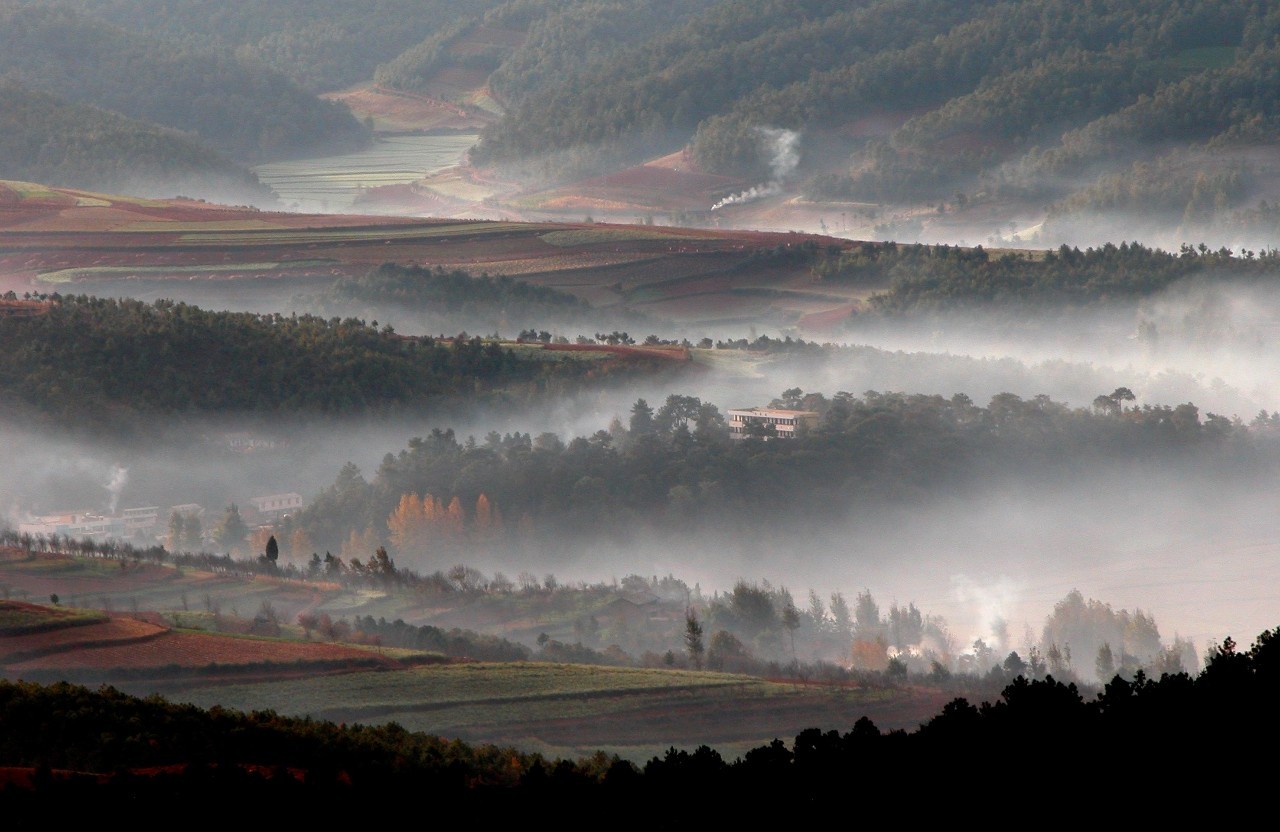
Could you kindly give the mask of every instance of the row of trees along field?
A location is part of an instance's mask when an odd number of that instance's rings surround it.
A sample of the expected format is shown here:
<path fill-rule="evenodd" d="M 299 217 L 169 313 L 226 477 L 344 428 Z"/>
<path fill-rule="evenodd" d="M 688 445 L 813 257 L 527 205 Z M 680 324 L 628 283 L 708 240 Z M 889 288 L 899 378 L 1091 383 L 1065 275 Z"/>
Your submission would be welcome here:
<path fill-rule="evenodd" d="M 396 454 L 387 454 L 370 482 L 350 463 L 308 508 L 290 518 L 320 548 L 336 549 L 354 533 L 370 541 L 389 542 L 397 510 L 406 497 L 449 505 L 455 498 L 468 513 L 481 497 L 505 519 L 502 529 L 490 528 L 487 547 L 514 552 L 572 535 L 586 539 L 647 529 L 682 534 L 690 530 L 774 523 L 785 517 L 797 522 L 825 522 L 888 500 L 927 495 L 964 482 L 1068 476 L 1104 459 L 1113 464 L 1153 459 L 1215 467 L 1237 465 L 1246 473 L 1274 452 L 1266 433 L 1220 415 L 1202 413 L 1192 404 L 1135 406 L 1103 396 L 1109 406 L 1072 408 L 1041 395 L 1029 400 L 1004 392 L 982 407 L 966 397 L 869 392 L 860 397 L 842 391 L 833 396 L 791 390 L 778 400 L 781 406 L 797 406 L 821 413 L 819 425 L 793 441 L 732 441 L 719 408 L 696 397 L 673 394 L 657 409 L 638 399 L 625 426 L 618 418 L 607 428 L 566 441 L 553 434 L 492 434 L 462 441 L 450 430 L 434 430 Z M 404 558 L 431 558 L 431 545 L 394 553 Z M 469 516 L 463 529 L 477 528 Z"/>
<path fill-rule="evenodd" d="M 1280 736 L 1275 703 L 1280 631 L 1265 631 L 1245 650 L 1228 637 L 1211 653 L 1203 671 L 1112 681 L 1092 700 L 1061 680 L 1016 678 L 990 700 L 953 699 L 916 730 L 881 731 L 865 715 L 845 731 L 815 727 L 800 731 L 790 744 L 777 739 L 729 761 L 713 748 L 671 749 L 640 766 L 602 752 L 576 761 L 411 733 L 394 724 L 340 726 L 324 721 L 171 704 L 158 697 L 134 698 L 107 687 L 95 691 L 64 684 L 0 682 L 0 765 L 35 768 L 30 784 L 6 789 L 6 812 L 25 829 L 55 810 L 62 817 L 122 809 L 142 802 L 156 810 L 183 811 L 200 804 L 206 817 L 240 817 L 245 800 L 289 800 L 298 818 L 366 818 L 371 803 L 395 807 L 424 796 L 487 819 L 525 817 L 529 811 L 616 811 L 618 806 L 671 807 L 682 819 L 793 818 L 796 805 L 846 809 L 851 782 L 879 799 L 906 800 L 922 791 L 917 771 L 923 760 L 938 770 L 915 814 L 942 821 L 988 789 L 994 772 L 1011 794 L 1033 794 L 1048 781 L 1065 794 L 1095 794 L 1098 783 L 1121 784 L 1132 775 L 1135 754 L 1141 755 L 1144 774 L 1158 781 L 1212 782 L 1222 777 L 1224 761 L 1262 759 Z M 1009 765 L 1009 750 L 1032 739 L 1055 750 L 1032 765 Z M 1269 772 L 1245 764 L 1231 780 L 1244 789 L 1260 788 Z M 1186 814 L 1185 804 L 1157 801 L 1146 812 L 1157 819 Z M 1227 801 L 1216 815 L 1241 819 L 1246 807 Z M 743 802 L 743 794 L 768 795 L 768 800 Z M 1239 724 L 1223 724 L 1228 712 Z"/>
<path fill-rule="evenodd" d="M 590 362 L 544 361 L 471 336 L 442 341 L 428 337 L 409 338 L 354 318 L 217 312 L 163 299 L 150 304 L 141 301 L 55 295 L 45 299 L 42 315 L 0 318 L 0 389 L 7 398 L 76 426 L 102 426 L 115 413 L 122 429 L 136 416 L 146 414 L 190 414 L 219 412 L 329 414 L 373 413 L 431 402 L 455 394 L 487 394 L 522 385 L 544 385 L 549 379 L 578 380 L 649 369 L 643 360 L 621 367 Z"/>
<path fill-rule="evenodd" d="M 478 553 L 474 546 L 448 553 L 460 559 L 448 570 L 420 571 L 397 563 L 382 545 L 375 550 L 344 547 L 341 555 L 315 553 L 301 528 L 282 546 L 267 528 L 255 533 L 250 557 L 204 552 L 202 541 L 183 539 L 191 520 L 178 515 L 169 549 L 0 529 L 0 545 L 26 552 L 29 559 L 48 554 L 119 561 L 123 569 L 142 561 L 213 572 L 226 577 L 281 577 L 293 581 L 313 581 L 402 596 L 406 603 L 427 603 L 461 621 L 480 609 L 489 628 L 537 621 L 541 633 L 503 629 L 526 643 L 455 627 L 449 630 L 364 615 L 352 621 L 309 611 L 296 620 L 308 637 L 411 648 L 488 661 L 534 660 L 608 665 L 721 670 L 770 677 L 785 676 L 823 681 L 902 682 L 913 679 L 958 692 L 998 688 L 1016 675 L 1076 682 L 1198 669 L 1200 661 L 1193 643 L 1176 635 L 1166 646 L 1152 615 L 1140 611 L 1116 610 L 1075 590 L 1055 605 L 1037 638 L 1029 629 L 1017 644 L 1004 620 L 989 621 L 991 634 L 970 644 L 959 644 L 943 620 L 910 603 L 882 608 L 867 588 L 848 601 L 841 590 L 819 592 L 813 587 L 799 604 L 788 587 L 739 579 L 729 591 L 707 594 L 673 575 L 645 577 L 634 573 L 609 582 L 569 582 L 521 571 L 514 580 L 499 570 L 489 576 L 462 560 Z M 215 540 L 224 553 L 250 533 L 233 504 L 219 525 Z M 280 636 L 279 617 L 267 599 L 255 619 L 255 633 Z M 30 597 L 20 586 L 3 584 L 3 597 Z M 218 616 L 221 603 L 206 595 L 206 609 Z M 463 521 L 455 499 L 449 513 Z M 69 592 L 63 600 L 74 607 L 78 598 Z M 406 513 L 404 500 L 395 517 Z"/>
<path fill-rule="evenodd" d="M 384 263 L 364 275 L 340 278 L 318 295 L 297 297 L 294 304 L 322 315 L 338 314 L 380 320 L 409 320 L 429 331 L 507 331 L 528 324 L 593 327 L 640 327 L 643 323 L 642 315 L 596 309 L 571 293 L 549 287 L 538 286 L 506 276 L 475 275 L 461 270 Z"/>
<path fill-rule="evenodd" d="M 1249 251 L 1238 254 L 1224 248 L 1216 250 L 1185 245 L 1173 253 L 1135 243 L 1108 244 L 1083 250 L 1065 245 L 1042 253 L 998 252 L 942 245 L 866 243 L 838 253 L 815 253 L 813 271 L 821 281 L 887 288 L 870 296 L 870 313 L 884 317 L 972 308 L 1011 309 L 1098 306 L 1117 301 L 1126 302 L 1154 295 L 1176 282 L 1195 278 L 1273 282 L 1280 268 L 1280 250 Z"/>
<path fill-rule="evenodd" d="M 1166 645 L 1151 614 L 1114 608 L 1074 590 L 1054 606 L 1038 636 L 1029 627 L 1017 643 L 1003 618 L 988 622 L 990 634 L 963 645 L 948 630 L 946 622 L 910 603 L 882 608 L 867 588 L 849 602 L 841 591 L 810 590 L 799 606 L 787 587 L 739 579 L 729 591 L 707 594 L 673 575 L 645 577 L 634 573 L 609 582 L 566 582 L 522 572 L 513 580 L 498 570 L 490 576 L 462 562 L 427 574 L 397 564 L 384 547 L 336 556 L 280 545 L 266 533 L 252 545 L 257 557 L 212 554 L 178 540 L 164 548 L 0 529 L 0 545 L 27 552 L 28 559 L 46 554 L 120 561 L 122 569 L 141 561 L 252 579 L 259 576 L 320 583 L 399 596 L 403 604 L 426 604 L 462 623 L 476 612 L 505 635 L 483 634 L 456 626 L 449 630 L 365 615 L 351 620 L 307 610 L 297 617 L 305 637 L 425 650 L 451 657 L 496 661 L 535 661 L 657 668 L 710 669 L 766 677 L 879 685 L 917 682 L 957 693 L 994 693 L 1015 676 L 1083 683 L 1197 670 L 1201 662 L 1192 641 L 1176 636 Z M 253 619 L 252 633 L 281 636 L 281 620 L 268 597 Z M 206 593 L 204 603 L 216 629 L 228 626 L 239 633 L 238 612 L 229 623 L 221 618 L 222 602 Z M 219 546 L 234 521 L 243 537 L 247 531 L 232 505 L 222 524 Z M 4 598 L 30 596 L 21 586 L 0 585 Z M 78 597 L 70 592 L 61 600 L 74 608 Z M 110 610 L 110 601 L 99 597 L 97 605 Z"/>

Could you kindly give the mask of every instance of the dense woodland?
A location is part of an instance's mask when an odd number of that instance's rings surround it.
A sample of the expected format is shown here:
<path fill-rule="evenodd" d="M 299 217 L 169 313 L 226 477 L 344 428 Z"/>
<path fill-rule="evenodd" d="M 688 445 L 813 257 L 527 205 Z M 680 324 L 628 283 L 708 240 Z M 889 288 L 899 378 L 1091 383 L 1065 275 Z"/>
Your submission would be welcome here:
<path fill-rule="evenodd" d="M 273 205 L 275 195 L 249 171 L 213 151 L 189 135 L 124 117 L 89 105 L 69 103 L 9 80 L 0 82 L 0 176 L 9 179 L 105 192 L 164 197 L 195 193 L 217 194 L 227 202 Z"/>
<path fill-rule="evenodd" d="M 1194 404 L 1132 406 L 1129 392 L 1102 393 L 1089 408 L 1071 408 L 1042 396 L 1027 400 L 1005 392 L 981 407 L 962 394 L 951 397 L 870 392 L 860 396 L 786 391 L 776 404 L 820 411 L 821 424 L 792 441 L 730 440 L 720 408 L 696 397 L 674 394 L 656 408 L 638 399 L 628 420 L 566 442 L 554 434 L 490 434 L 477 442 L 438 429 L 385 459 L 369 481 L 351 464 L 293 521 L 319 549 L 367 550 L 384 542 L 407 566 L 452 565 L 465 550 L 500 550 L 517 557 L 522 547 L 553 547 L 561 540 L 623 539 L 642 530 L 680 535 L 699 529 L 773 529 L 779 524 L 823 523 L 893 502 L 918 500 L 968 482 L 997 483 L 1020 477 L 1029 485 L 1087 471 L 1097 464 L 1121 465 L 1159 458 L 1203 467 L 1234 466 L 1238 476 L 1248 476 L 1253 464 L 1271 455 L 1266 434 L 1220 415 L 1202 414 Z M 483 522 L 476 507 L 482 495 L 487 506 Z"/>
<path fill-rule="evenodd" d="M 1280 167 L 1256 149 L 1276 142 L 1280 15 L 1261 0 L 1207 0 L 1076 3 L 1065 0 L 1006 1 L 866 0 L 852 4 L 830 0 L 701 0 L 685 3 L 590 0 L 469 0 L 465 3 L 325 0 L 321 14 L 312 3 L 238 0 L 211 11 L 181 0 L 10 0 L 0 9 L 9 39 L 0 68 L 36 89 L 190 132 L 239 162 L 359 145 L 366 133 L 345 111 L 310 95 L 366 82 L 447 97 L 469 108 L 478 89 L 506 110 L 485 132 L 472 160 L 532 181 L 578 179 L 688 146 L 702 169 L 763 183 L 779 176 L 767 130 L 788 129 L 799 133 L 799 165 L 785 183 L 815 198 L 946 207 L 1004 197 L 1051 208 L 1043 240 L 1097 242 L 1118 219 L 1135 220 L 1134 235 L 1177 234 L 1184 240 L 1222 234 L 1257 246 L 1272 226 L 1249 222 L 1260 199 L 1271 199 Z"/>
<path fill-rule="evenodd" d="M 694 132 L 693 154 L 705 168 L 764 182 L 772 172 L 757 128 L 778 127 L 804 131 L 811 194 L 872 201 L 948 199 L 957 191 L 1002 190 L 1042 199 L 1069 194 L 1073 184 L 1165 151 L 1212 141 L 1218 150 L 1274 140 L 1275 40 L 1280 24 L 1273 10 L 1253 0 L 1079 4 L 1056 0 L 1022 3 L 895 0 L 850 4 L 814 0 L 767 4 L 724 0 L 687 8 L 681 18 L 647 30 L 644 24 L 662 20 L 661 4 L 619 7 L 603 3 L 577 3 L 532 25 L 526 42 L 492 76 L 493 89 L 510 105 L 510 116 L 488 130 L 474 156 L 480 163 L 512 161 L 554 150 L 588 160 L 610 146 L 616 158 L 650 150 L 641 139 L 677 148 Z M 857 120 L 874 116 L 901 124 L 885 137 L 859 133 Z M 844 167 L 831 163 L 840 146 L 848 156 Z M 560 55 L 586 55 L 570 66 Z"/>
<path fill-rule="evenodd" d="M 112 110 L 129 117 L 194 134 L 213 149 L 243 163 L 361 147 L 368 139 L 368 132 L 344 106 L 320 100 L 283 75 L 260 64 L 191 43 L 181 44 L 145 37 L 64 8 L 26 6 L 7 1 L 0 5 L 0 72 L 29 87 L 75 102 Z"/>
<path fill-rule="evenodd" d="M 870 315 L 894 317 L 917 313 L 971 309 L 1040 310 L 1104 306 L 1116 302 L 1130 302 L 1165 291 L 1176 282 L 1198 278 L 1226 284 L 1230 281 L 1254 281 L 1270 285 L 1280 276 L 1280 250 L 1233 252 L 1184 245 L 1178 252 L 1168 252 L 1134 243 L 1110 244 L 1086 249 L 1064 246 L 1041 253 L 1006 251 L 991 253 L 981 248 L 886 244 L 864 244 L 815 261 L 814 271 L 821 281 L 888 288 L 869 297 Z"/>
<path fill-rule="evenodd" d="M 94 815 L 144 804 L 154 811 L 182 811 L 199 804 L 205 817 L 236 818 L 251 800 L 289 800 L 296 818 L 366 817 L 371 803 L 391 808 L 426 799 L 490 819 L 536 810 L 616 810 L 623 806 L 670 807 L 684 823 L 693 818 L 792 817 L 797 805 L 845 810 L 851 783 L 880 800 L 905 800 L 921 791 L 920 765 L 935 773 L 927 787 L 929 797 L 912 815 L 940 819 L 986 792 L 994 775 L 1010 795 L 1035 794 L 1048 782 L 1060 797 L 1095 795 L 1099 783 L 1121 786 L 1140 759 L 1145 782 L 1218 782 L 1228 775 L 1224 767 L 1238 761 L 1229 782 L 1246 790 L 1260 787 L 1268 771 L 1248 762 L 1263 759 L 1280 735 L 1274 704 L 1279 693 L 1277 659 L 1280 631 L 1264 631 L 1247 650 L 1225 637 L 1200 672 L 1112 679 L 1094 699 L 1060 680 L 1016 678 L 991 700 L 955 699 L 916 730 L 882 732 L 866 716 L 849 726 L 807 728 L 789 742 L 778 739 L 729 761 L 713 748 L 671 749 L 640 767 L 603 753 L 579 760 L 552 760 L 506 748 L 475 746 L 407 731 L 398 726 L 339 726 L 328 722 L 171 704 L 157 697 L 138 699 L 106 687 L 95 691 L 64 684 L 0 683 L 0 765 L 35 768 L 30 785 L 6 787 L 6 815 L 22 829 L 45 823 L 50 812 L 66 819 L 91 806 Z M 1009 753 L 1033 740 L 1053 750 L 1031 765 L 1009 766 Z M 1143 810 L 1147 818 L 1169 818 L 1187 811 L 1183 801 L 1156 801 Z M 1240 818 L 1246 808 L 1229 799 L 1215 814 Z M 746 794 L 768 797 L 744 802 Z"/>
<path fill-rule="evenodd" d="M 315 94 L 337 90 L 371 79 L 377 67 L 424 40 L 462 15 L 479 14 L 499 4 L 499 0 L 249 0 L 228 0 L 213 7 L 187 0 L 55 0 L 59 4 L 123 27 L 178 43 L 207 48 L 214 45 L 287 76 Z M 27 0 L 29 5 L 50 5 L 49 0 Z"/>
<path fill-rule="evenodd" d="M 340 278 L 318 296 L 297 298 L 298 308 L 313 308 L 321 315 L 353 315 L 366 319 L 400 322 L 400 328 L 427 332 L 458 331 L 514 333 L 555 323 L 557 327 L 577 326 L 584 330 L 602 327 L 635 327 L 641 323 L 639 315 L 595 308 L 573 295 L 557 289 L 535 285 L 507 276 L 474 275 L 459 269 L 432 268 L 385 263 L 361 276 Z"/>
<path fill-rule="evenodd" d="M 191 415 L 216 412 L 300 415 L 382 413 L 409 407 L 419 408 L 455 395 L 485 396 L 508 388 L 524 386 L 534 393 L 551 377 L 582 378 L 591 368 L 587 362 L 539 361 L 473 336 L 441 341 L 428 337 L 409 338 L 354 318 L 214 312 L 164 299 L 149 305 L 140 301 L 53 296 L 42 315 L 0 318 L 0 389 L 9 403 L 21 403 L 70 425 L 127 428 L 132 418 L 146 414 Z"/>

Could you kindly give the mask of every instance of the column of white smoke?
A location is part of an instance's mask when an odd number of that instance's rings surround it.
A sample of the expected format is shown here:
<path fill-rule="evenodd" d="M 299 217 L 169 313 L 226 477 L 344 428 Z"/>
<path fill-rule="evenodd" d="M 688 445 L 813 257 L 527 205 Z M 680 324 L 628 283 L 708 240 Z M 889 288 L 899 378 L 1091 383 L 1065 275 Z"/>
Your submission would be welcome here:
<path fill-rule="evenodd" d="M 109 514 L 115 514 L 119 501 L 120 495 L 128 480 L 128 470 L 120 465 L 113 465 L 109 480 L 104 487 L 110 492 Z"/>
<path fill-rule="evenodd" d="M 711 207 L 712 212 L 727 205 L 741 203 L 776 194 L 780 192 L 784 181 L 795 169 L 799 161 L 799 146 L 800 134 L 796 131 L 786 129 L 769 127 L 754 128 L 763 138 L 769 149 L 770 157 L 770 178 L 768 182 L 754 186 L 748 190 L 721 200 Z"/>

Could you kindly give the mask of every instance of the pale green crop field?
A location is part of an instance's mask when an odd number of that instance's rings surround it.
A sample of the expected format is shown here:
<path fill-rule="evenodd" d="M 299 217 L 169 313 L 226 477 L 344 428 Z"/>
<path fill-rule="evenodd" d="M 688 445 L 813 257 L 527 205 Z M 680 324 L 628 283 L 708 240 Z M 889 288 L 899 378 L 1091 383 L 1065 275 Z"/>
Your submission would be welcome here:
<path fill-rule="evenodd" d="M 300 211 L 340 212 L 350 209 L 363 190 L 379 186 L 411 183 L 437 171 L 460 163 L 467 151 L 479 139 L 477 134 L 457 135 L 393 136 L 380 138 L 372 147 L 354 153 L 262 165 L 254 169 L 260 180 L 277 192 L 285 205 Z"/>
<path fill-rule="evenodd" d="M 267 683 L 190 688 L 166 695 L 205 707 L 216 705 L 245 711 L 270 709 L 284 715 L 305 716 L 347 723 L 378 724 L 394 722 L 407 729 L 477 743 L 508 745 L 553 756 L 580 757 L 602 750 L 640 763 L 672 746 L 691 749 L 704 742 L 727 753 L 737 753 L 779 737 L 789 742 L 804 727 L 850 728 L 864 706 L 884 705 L 899 694 L 885 690 L 805 686 L 725 673 L 647 668 L 626 668 L 531 662 L 432 665 L 400 671 L 365 672 Z"/>

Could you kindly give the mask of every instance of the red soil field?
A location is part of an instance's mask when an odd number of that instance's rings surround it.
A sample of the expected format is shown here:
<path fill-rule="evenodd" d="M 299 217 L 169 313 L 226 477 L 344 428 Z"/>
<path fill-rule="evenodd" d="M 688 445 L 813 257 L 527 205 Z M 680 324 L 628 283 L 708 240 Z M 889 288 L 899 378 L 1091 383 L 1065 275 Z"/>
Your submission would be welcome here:
<path fill-rule="evenodd" d="M 495 119 L 485 112 L 469 112 L 460 106 L 433 97 L 375 86 L 367 86 L 343 92 L 329 94 L 322 97 L 345 103 L 357 117 L 373 116 L 380 123 L 378 127 L 397 131 L 479 129 Z"/>
<path fill-rule="evenodd" d="M 647 164 L 572 184 L 547 193 L 544 207 L 566 209 L 592 202 L 600 209 L 669 211 L 674 210 L 707 210 L 721 196 L 748 185 L 737 178 L 702 173 L 674 167 L 668 164 Z"/>
<path fill-rule="evenodd" d="M 807 314 L 800 318 L 798 325 L 801 329 L 812 332 L 824 332 L 833 330 L 848 319 L 849 315 L 859 306 L 855 303 L 849 303 L 826 311 Z"/>
<path fill-rule="evenodd" d="M 169 632 L 167 627 L 127 618 L 115 618 L 104 622 L 78 626 L 67 626 L 52 630 L 0 638 L 0 662 L 10 668 L 34 662 L 38 665 L 60 655 L 79 666 L 78 657 L 81 652 L 90 650 L 134 648 L 145 642 L 158 638 Z"/>
<path fill-rule="evenodd" d="M 655 294 L 645 293 L 642 302 L 708 292 L 720 294 L 727 306 L 741 303 L 725 294 L 737 288 L 779 285 L 804 275 L 805 265 L 779 267 L 747 262 L 753 251 L 814 241 L 823 247 L 852 245 L 849 241 L 809 234 L 622 225 L 502 222 L 351 215 L 311 215 L 268 212 L 182 200 L 159 202 L 85 195 L 93 204 L 74 205 L 78 191 L 22 192 L 0 187 L 0 291 L 74 291 L 75 279 L 126 280 L 134 276 L 151 280 L 235 280 L 288 279 L 327 281 L 337 276 L 361 274 L 385 262 L 467 269 L 471 272 L 515 276 L 543 286 L 581 287 L 585 297 L 628 300 L 635 289 L 653 286 Z M 703 194 L 719 178 L 673 169 L 665 164 L 644 166 L 594 180 L 602 188 L 672 189 L 674 193 Z M 41 274 L 72 269 L 106 269 L 72 276 L 71 284 L 39 282 Z M 827 311 L 811 302 L 801 305 L 777 303 L 792 318 Z M 682 287 L 669 282 L 702 275 L 715 283 Z M 387 199 L 425 199 L 408 188 L 386 193 Z M 557 246 L 541 238 L 552 231 L 576 232 L 553 240 Z M 149 269 L 131 275 L 129 268 Z"/>
<path fill-rule="evenodd" d="M 143 641 L 124 644 L 86 647 L 82 649 L 57 652 L 23 661 L 6 663 L 5 668 L 9 675 L 20 675 L 24 672 L 59 670 L 94 670 L 158 668 L 173 666 L 187 668 L 203 668 L 213 664 L 225 666 L 271 664 L 366 662 L 372 659 L 393 665 L 392 660 L 382 658 L 372 650 L 321 642 L 301 642 L 232 637 L 213 634 L 168 631 Z"/>

